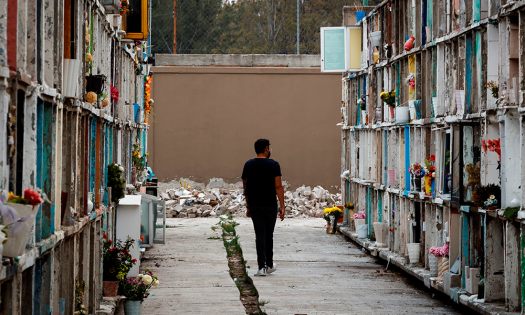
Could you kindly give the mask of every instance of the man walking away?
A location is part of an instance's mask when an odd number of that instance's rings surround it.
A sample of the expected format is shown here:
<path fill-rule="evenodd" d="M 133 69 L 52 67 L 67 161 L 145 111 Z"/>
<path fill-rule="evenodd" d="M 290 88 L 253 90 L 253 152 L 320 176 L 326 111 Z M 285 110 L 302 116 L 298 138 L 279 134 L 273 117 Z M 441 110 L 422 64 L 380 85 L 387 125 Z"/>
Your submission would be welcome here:
<path fill-rule="evenodd" d="M 257 157 L 246 162 L 243 170 L 242 177 L 247 206 L 246 217 L 251 217 L 254 227 L 256 239 L 256 246 L 258 265 L 258 271 L 254 276 L 264 276 L 276 270 L 276 265 L 273 261 L 273 234 L 278 211 L 276 194 L 280 203 L 280 219 L 284 221 L 284 189 L 282 185 L 280 166 L 278 162 L 270 159 L 271 154 L 270 143 L 268 139 L 260 139 L 256 141 L 254 146 Z"/>

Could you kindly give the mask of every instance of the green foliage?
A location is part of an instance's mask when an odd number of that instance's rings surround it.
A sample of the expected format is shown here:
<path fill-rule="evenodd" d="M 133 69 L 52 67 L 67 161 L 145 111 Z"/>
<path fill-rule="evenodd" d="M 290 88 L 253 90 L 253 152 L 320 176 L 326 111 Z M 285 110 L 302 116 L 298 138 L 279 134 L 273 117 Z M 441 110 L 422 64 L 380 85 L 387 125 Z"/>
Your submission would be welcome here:
<path fill-rule="evenodd" d="M 234 1 L 212 0 L 178 0 L 177 5 L 176 38 L 177 54 L 296 54 L 297 37 L 297 12 L 296 1 L 257 0 L 240 0 Z M 362 3 L 355 0 L 301 0 L 300 5 L 300 52 L 304 54 L 320 54 L 320 28 L 328 26 L 341 26 L 343 6 Z M 163 0 L 152 0 L 152 35 L 153 53 L 173 53 L 173 1 Z"/>
<path fill-rule="evenodd" d="M 260 300 L 259 302 L 259 306 L 264 306 L 269 303 L 270 303 L 270 300 Z"/>
<path fill-rule="evenodd" d="M 106 234 L 104 231 L 103 258 L 103 281 L 115 281 L 126 276 L 129 271 L 137 261 L 137 259 L 133 259 L 129 251 L 129 250 L 133 245 L 135 241 L 128 236 L 125 242 L 117 239 L 114 244 L 112 240 L 108 239 Z"/>
<path fill-rule="evenodd" d="M 503 215 L 509 220 L 513 218 L 517 213 L 520 209 L 520 207 L 507 207 L 504 211 Z"/>
<path fill-rule="evenodd" d="M 124 198 L 125 194 L 125 181 L 122 177 L 122 173 L 124 168 L 118 164 L 114 163 L 108 165 L 108 179 L 107 186 L 112 187 L 112 191 L 111 198 L 112 202 L 118 202 L 122 198 Z"/>
<path fill-rule="evenodd" d="M 84 280 L 79 280 L 77 277 L 75 280 L 75 314 L 81 315 L 82 314 L 87 314 L 87 308 L 83 305 L 83 301 L 85 293 L 86 288 L 86 284 Z"/>

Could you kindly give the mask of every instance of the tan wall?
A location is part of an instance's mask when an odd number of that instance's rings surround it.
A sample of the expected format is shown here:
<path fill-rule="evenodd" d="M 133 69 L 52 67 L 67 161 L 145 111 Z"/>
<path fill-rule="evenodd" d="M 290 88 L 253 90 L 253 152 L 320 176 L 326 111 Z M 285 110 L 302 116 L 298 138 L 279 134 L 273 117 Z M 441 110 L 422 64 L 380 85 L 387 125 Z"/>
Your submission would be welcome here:
<path fill-rule="evenodd" d="M 336 124 L 340 122 L 341 74 L 321 74 L 319 68 L 274 68 L 154 67 L 152 99 L 156 100 L 150 117 L 151 127 L 149 134 L 149 164 L 160 181 L 191 177 L 195 181 L 207 183 L 211 178 L 218 177 L 230 183 L 239 181 L 245 160 L 255 157 L 253 145 L 258 138 L 268 138 L 272 145 L 272 157 L 281 164 L 283 178 L 293 187 L 302 185 L 313 186 L 320 185 L 327 189 L 340 185 L 341 129 Z"/>

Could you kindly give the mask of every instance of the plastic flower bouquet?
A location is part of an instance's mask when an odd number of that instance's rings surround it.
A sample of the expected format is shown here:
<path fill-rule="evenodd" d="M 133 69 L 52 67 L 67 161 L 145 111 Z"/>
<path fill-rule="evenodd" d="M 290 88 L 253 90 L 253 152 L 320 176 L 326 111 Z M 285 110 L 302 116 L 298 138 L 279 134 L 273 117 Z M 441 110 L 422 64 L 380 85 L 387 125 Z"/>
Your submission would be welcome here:
<path fill-rule="evenodd" d="M 445 245 L 441 247 L 431 247 L 429 251 L 429 253 L 434 255 L 436 257 L 448 257 L 449 253 L 449 243 L 445 243 Z"/>
<path fill-rule="evenodd" d="M 150 293 L 149 289 L 153 286 L 159 286 L 159 281 L 157 276 L 153 275 L 149 268 L 146 268 L 145 273 L 139 275 L 135 277 L 125 278 L 121 279 L 119 283 L 119 295 L 123 295 L 126 296 L 127 300 L 134 301 L 144 301 L 144 299 L 148 297 Z"/>
<path fill-rule="evenodd" d="M 385 92 L 383 91 L 380 95 L 380 97 L 384 103 L 388 104 L 387 105 L 392 107 L 395 106 L 395 97 L 396 95 L 395 90 L 390 91 L 392 92 Z"/>
<path fill-rule="evenodd" d="M 135 240 L 128 237 L 125 242 L 118 240 L 114 243 L 107 236 L 105 231 L 103 235 L 104 240 L 103 251 L 103 267 L 104 265 L 103 278 L 104 281 L 116 281 L 125 277 L 129 271 L 137 261 L 137 259 L 133 259 L 129 251 L 130 248 L 133 247 Z"/>
<path fill-rule="evenodd" d="M 496 199 L 494 195 L 490 195 L 490 196 L 484 203 L 485 208 L 490 210 L 494 209 L 497 205 L 498 204 L 498 200 Z"/>
<path fill-rule="evenodd" d="M 355 219 L 365 219 L 365 213 L 362 211 L 359 212 L 354 214 L 353 217 Z"/>
<path fill-rule="evenodd" d="M 413 175 L 417 176 L 421 176 L 421 175 L 423 168 L 421 164 L 419 163 L 413 163 L 409 168 L 409 172 Z"/>

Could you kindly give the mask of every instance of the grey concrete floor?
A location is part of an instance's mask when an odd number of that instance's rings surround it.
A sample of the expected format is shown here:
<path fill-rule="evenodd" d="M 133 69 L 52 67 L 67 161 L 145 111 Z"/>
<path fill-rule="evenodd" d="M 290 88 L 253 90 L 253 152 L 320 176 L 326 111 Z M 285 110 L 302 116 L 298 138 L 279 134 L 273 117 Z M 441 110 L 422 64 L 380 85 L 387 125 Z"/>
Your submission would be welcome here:
<path fill-rule="evenodd" d="M 260 294 L 259 300 L 268 302 L 261 309 L 270 314 L 461 314 L 448 303 L 432 298 L 428 292 L 420 287 L 411 285 L 409 279 L 397 272 L 383 272 L 384 266 L 377 263 L 375 258 L 365 254 L 352 243 L 346 241 L 340 236 L 326 234 L 324 221 L 320 219 L 286 219 L 282 222 L 278 221 L 274 236 L 274 248 L 277 271 L 266 277 L 252 277 L 257 268 L 253 227 L 250 219 L 237 218 L 240 225 L 237 230 L 250 274 Z M 236 287 L 229 276 L 225 251 L 221 241 L 207 238 L 218 234 L 210 229 L 219 220 L 215 218 L 198 218 L 194 219 L 168 219 L 168 225 L 176 227 L 167 229 L 167 245 L 157 245 L 144 255 L 152 259 L 143 262 L 141 268 L 149 267 L 160 277 L 161 285 L 152 289 L 153 296 L 146 299 L 143 309 L 148 314 L 243 314 L 244 310 Z M 155 268 L 155 261 L 161 266 Z"/>

